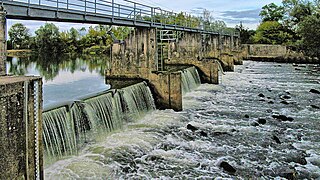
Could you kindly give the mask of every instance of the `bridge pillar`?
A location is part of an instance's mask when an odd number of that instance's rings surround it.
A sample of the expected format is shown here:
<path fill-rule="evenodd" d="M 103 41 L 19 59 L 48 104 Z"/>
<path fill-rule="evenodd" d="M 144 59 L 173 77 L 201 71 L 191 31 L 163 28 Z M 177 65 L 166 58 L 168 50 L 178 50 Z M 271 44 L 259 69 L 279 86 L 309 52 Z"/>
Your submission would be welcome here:
<path fill-rule="evenodd" d="M 224 71 L 234 71 L 234 62 L 233 55 L 228 53 L 221 53 L 220 55 L 220 59 L 222 63 L 221 65 L 222 65 Z"/>
<path fill-rule="evenodd" d="M 42 139 L 42 81 L 40 77 L 34 77 L 0 76 L 0 179 L 43 179 L 43 160 L 42 156 L 43 152 Z"/>
<path fill-rule="evenodd" d="M 4 7 L 0 6 L 0 76 L 6 75 L 6 68 L 5 64 L 6 60 L 6 48 L 7 50 L 6 43 L 6 11 L 2 8 Z"/>

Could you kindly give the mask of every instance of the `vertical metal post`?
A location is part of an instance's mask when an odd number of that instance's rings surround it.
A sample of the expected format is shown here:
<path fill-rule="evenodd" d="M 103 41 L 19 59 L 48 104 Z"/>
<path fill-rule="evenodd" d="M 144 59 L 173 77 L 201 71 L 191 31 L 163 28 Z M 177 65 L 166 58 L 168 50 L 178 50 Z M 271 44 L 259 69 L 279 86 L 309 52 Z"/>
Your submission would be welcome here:
<path fill-rule="evenodd" d="M 97 1 L 95 0 L 94 3 L 95 7 L 94 10 L 95 8 L 95 13 L 97 13 Z"/>
<path fill-rule="evenodd" d="M 67 0 L 67 9 L 69 9 L 69 0 Z"/>
<path fill-rule="evenodd" d="M 155 8 L 151 7 L 151 23 L 154 24 L 154 18 L 153 20 L 154 16 L 154 11 L 153 13 L 154 9 Z"/>
<path fill-rule="evenodd" d="M 134 3 L 134 26 L 136 23 L 136 3 Z"/>
<path fill-rule="evenodd" d="M 114 0 L 112 0 L 112 22 L 114 22 Z M 119 7 L 119 9 L 120 9 L 120 8 Z"/>
<path fill-rule="evenodd" d="M 118 17 L 120 17 L 120 12 L 121 14 L 120 9 L 120 4 L 118 4 Z"/>
<path fill-rule="evenodd" d="M 87 0 L 85 0 L 85 13 L 86 15 L 87 5 Z"/>

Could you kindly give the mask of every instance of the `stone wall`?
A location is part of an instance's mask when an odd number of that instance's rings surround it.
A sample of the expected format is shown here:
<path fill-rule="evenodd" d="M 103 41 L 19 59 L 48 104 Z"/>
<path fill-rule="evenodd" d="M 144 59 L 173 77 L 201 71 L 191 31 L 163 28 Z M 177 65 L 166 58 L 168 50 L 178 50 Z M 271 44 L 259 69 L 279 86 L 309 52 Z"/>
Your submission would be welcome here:
<path fill-rule="evenodd" d="M 287 50 L 286 46 L 278 45 L 274 45 L 258 44 L 254 44 L 252 45 L 248 45 L 248 52 L 249 56 L 256 56 L 273 57 L 284 56 L 287 54 Z"/>

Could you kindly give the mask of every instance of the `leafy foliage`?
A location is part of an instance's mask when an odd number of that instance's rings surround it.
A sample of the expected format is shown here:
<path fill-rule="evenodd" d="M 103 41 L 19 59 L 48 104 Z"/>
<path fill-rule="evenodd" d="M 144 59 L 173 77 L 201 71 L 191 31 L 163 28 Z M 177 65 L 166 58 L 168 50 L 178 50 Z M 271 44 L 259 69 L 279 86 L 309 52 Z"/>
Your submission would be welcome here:
<path fill-rule="evenodd" d="M 10 43 L 11 43 L 13 48 L 16 49 L 21 49 L 28 48 L 30 37 L 29 31 L 23 24 L 19 23 L 18 23 L 16 24 L 15 24 L 9 29 L 8 34 L 10 39 Z"/>

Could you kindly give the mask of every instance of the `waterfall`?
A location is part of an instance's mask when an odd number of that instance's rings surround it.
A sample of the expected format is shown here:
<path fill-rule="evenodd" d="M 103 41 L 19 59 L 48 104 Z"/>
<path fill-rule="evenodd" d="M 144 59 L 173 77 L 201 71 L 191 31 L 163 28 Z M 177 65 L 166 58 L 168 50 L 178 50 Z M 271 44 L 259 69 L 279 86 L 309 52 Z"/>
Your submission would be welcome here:
<path fill-rule="evenodd" d="M 184 94 L 193 90 L 199 86 L 201 84 L 200 77 L 196 68 L 194 66 L 186 69 L 182 70 L 182 93 Z"/>
<path fill-rule="evenodd" d="M 67 105 L 50 110 L 43 113 L 43 137 L 45 148 L 45 154 L 50 159 L 58 159 L 66 155 L 73 155 L 77 153 L 80 148 L 84 146 L 87 142 L 94 141 L 100 136 L 120 128 L 123 126 L 124 122 L 135 120 L 143 115 L 147 112 L 155 109 L 154 101 L 150 90 L 146 83 L 142 82 L 119 90 L 113 90 L 103 93 L 98 93 L 89 97 L 87 96 L 78 101 L 73 102 L 71 105 Z"/>
<path fill-rule="evenodd" d="M 61 157 L 65 155 L 69 155 L 75 153 L 77 149 L 76 144 L 74 133 L 74 127 L 71 119 L 67 112 L 67 107 L 64 106 L 47 112 L 43 112 L 43 140 L 45 148 L 46 155 L 49 157 Z"/>
<path fill-rule="evenodd" d="M 146 112 L 155 109 L 155 105 L 151 92 L 149 88 L 145 82 L 143 82 L 122 89 L 121 92 L 122 97 L 123 97 L 125 109 L 128 113 L 127 113 L 129 120 L 135 120 L 135 119 L 140 117 L 141 116 Z"/>

